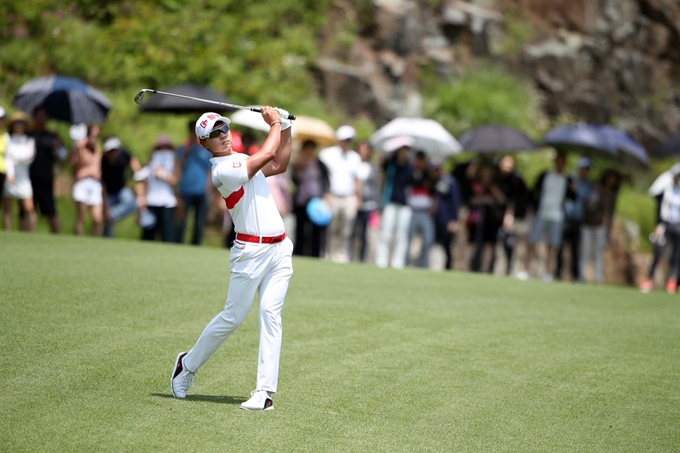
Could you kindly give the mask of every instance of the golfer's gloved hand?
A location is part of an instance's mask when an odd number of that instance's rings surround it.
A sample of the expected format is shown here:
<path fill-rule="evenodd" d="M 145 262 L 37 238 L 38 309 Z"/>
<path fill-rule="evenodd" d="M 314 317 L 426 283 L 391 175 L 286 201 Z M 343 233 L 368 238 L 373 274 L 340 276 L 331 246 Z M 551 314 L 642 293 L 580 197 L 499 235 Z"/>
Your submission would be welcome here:
<path fill-rule="evenodd" d="M 281 127 L 282 131 L 287 129 L 291 127 L 292 125 L 292 120 L 288 120 L 289 113 L 288 111 L 277 107 L 274 107 L 274 111 L 275 109 L 280 114 L 282 122 Z"/>

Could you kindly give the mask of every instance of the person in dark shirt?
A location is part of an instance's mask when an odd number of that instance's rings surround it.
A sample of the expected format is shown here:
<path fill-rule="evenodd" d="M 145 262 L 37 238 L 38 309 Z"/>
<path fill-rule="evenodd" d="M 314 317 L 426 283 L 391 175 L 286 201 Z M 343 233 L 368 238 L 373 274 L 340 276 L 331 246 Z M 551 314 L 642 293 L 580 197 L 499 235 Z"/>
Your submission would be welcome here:
<path fill-rule="evenodd" d="M 390 155 L 383 163 L 382 167 L 384 175 L 382 194 L 382 205 L 381 228 L 376 249 L 376 265 L 382 268 L 387 267 L 388 263 L 394 268 L 399 269 L 404 267 L 407 254 L 408 236 L 412 213 L 412 209 L 407 203 L 407 192 L 413 182 L 413 168 L 409 161 L 409 154 L 414 143 L 412 138 L 405 136 L 398 136 L 385 143 L 384 150 Z M 389 246 L 394 237 L 395 243 L 391 261 L 389 259 Z"/>
<path fill-rule="evenodd" d="M 529 191 L 523 178 L 515 169 L 515 164 L 514 159 L 510 156 L 505 156 L 498 162 L 498 170 L 496 174 L 496 185 L 505 196 L 506 203 L 501 208 L 504 213 L 501 227 L 499 233 L 499 239 L 502 244 L 506 262 L 506 275 L 510 275 L 512 270 L 514 251 L 517 241 L 517 235 L 515 227 L 515 221 L 520 221 L 525 219 L 529 202 Z M 494 248 L 494 262 L 496 257 Z"/>
<path fill-rule="evenodd" d="M 292 180 L 295 185 L 295 190 L 293 194 L 293 210 L 296 220 L 296 227 L 294 249 L 294 255 L 308 256 L 320 258 L 325 254 L 325 240 L 327 232 L 327 225 L 316 225 L 309 216 L 306 209 L 308 203 L 314 198 L 323 198 L 330 192 L 330 178 L 328 169 L 318 157 L 317 148 L 317 143 L 311 140 L 307 140 L 302 143 L 300 152 L 292 166 Z"/>
<path fill-rule="evenodd" d="M 130 155 L 122 146 L 119 137 L 109 137 L 104 140 L 101 167 L 102 184 L 104 205 L 104 215 L 105 225 L 103 235 L 110 238 L 114 236 L 114 224 L 120 220 L 137 211 L 137 202 L 133 190 L 127 184 L 129 175 L 128 168 L 133 173 L 140 170 L 141 166 L 138 160 Z"/>
<path fill-rule="evenodd" d="M 54 167 L 56 162 L 65 162 L 67 157 L 67 151 L 58 135 L 46 129 L 48 115 L 45 107 L 39 106 L 33 111 L 33 130 L 28 134 L 35 140 L 36 148 L 35 158 L 29 167 L 29 172 L 33 193 L 33 200 L 39 214 L 47 216 L 52 233 L 60 233 L 60 223 L 55 202 L 54 189 Z"/>
<path fill-rule="evenodd" d="M 445 267 L 448 271 L 453 269 L 452 246 L 454 239 L 458 229 L 458 213 L 462 203 L 462 198 L 456 178 L 450 174 L 442 174 L 442 162 L 437 159 L 433 159 L 430 165 L 433 182 L 434 204 L 434 217 L 436 242 L 444 248 L 446 258 Z"/>

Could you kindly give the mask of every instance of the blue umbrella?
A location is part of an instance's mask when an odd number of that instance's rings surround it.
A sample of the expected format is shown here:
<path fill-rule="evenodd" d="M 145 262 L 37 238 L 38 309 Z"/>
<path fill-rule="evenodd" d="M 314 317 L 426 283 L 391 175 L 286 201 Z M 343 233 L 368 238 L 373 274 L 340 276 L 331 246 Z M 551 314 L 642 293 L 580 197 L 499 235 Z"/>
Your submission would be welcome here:
<path fill-rule="evenodd" d="M 625 164 L 632 163 L 639 163 L 645 166 L 649 166 L 649 157 L 644 147 L 638 142 L 623 131 L 608 125 L 600 126 L 601 132 L 605 134 L 610 141 L 614 143 L 615 148 L 622 152 L 620 156 Z"/>
<path fill-rule="evenodd" d="M 15 108 L 30 113 L 40 106 L 45 106 L 50 118 L 67 122 L 72 124 L 85 123 L 103 123 L 111 107 L 111 102 L 99 91 L 79 79 L 61 76 L 50 76 L 30 80 L 21 87 L 13 99 L 12 104 Z"/>
<path fill-rule="evenodd" d="M 564 125 L 553 128 L 543 137 L 543 142 L 548 145 L 553 147 L 559 151 L 574 151 L 583 154 L 604 154 L 604 157 L 617 157 L 619 153 L 613 141 L 598 126 L 582 123 L 576 125 Z"/>

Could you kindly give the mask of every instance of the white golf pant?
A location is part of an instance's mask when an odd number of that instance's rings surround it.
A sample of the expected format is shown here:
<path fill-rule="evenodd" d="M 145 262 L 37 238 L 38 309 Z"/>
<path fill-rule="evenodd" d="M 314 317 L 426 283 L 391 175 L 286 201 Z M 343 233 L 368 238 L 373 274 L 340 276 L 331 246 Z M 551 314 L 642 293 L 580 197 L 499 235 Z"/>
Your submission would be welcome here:
<path fill-rule="evenodd" d="M 581 254 L 580 258 L 581 276 L 583 279 L 588 261 L 592 259 L 593 267 L 593 277 L 595 282 L 599 283 L 603 281 L 604 266 L 603 265 L 603 256 L 606 245 L 607 232 L 605 226 L 583 226 L 581 230 Z"/>
<path fill-rule="evenodd" d="M 408 245 L 408 236 L 412 214 L 412 210 L 410 206 L 389 203 L 384 209 L 382 213 L 381 220 L 380 234 L 376 248 L 376 265 L 379 267 L 387 267 L 389 258 L 389 250 L 391 241 L 394 237 L 394 250 L 391 261 L 391 266 L 395 268 L 400 269 L 404 267 L 405 263 Z"/>
<path fill-rule="evenodd" d="M 194 346 L 184 358 L 184 366 L 195 373 L 214 353 L 219 347 L 238 327 L 243 321 L 251 308 L 255 293 L 259 289 L 259 319 L 260 341 L 256 389 L 276 392 L 277 388 L 282 334 L 281 312 L 292 273 L 292 256 L 293 244 L 287 237 L 284 241 L 274 244 L 241 243 L 236 240 L 232 248 L 230 260 L 231 270 L 230 281 L 224 310 L 213 318 L 205 328 Z"/>

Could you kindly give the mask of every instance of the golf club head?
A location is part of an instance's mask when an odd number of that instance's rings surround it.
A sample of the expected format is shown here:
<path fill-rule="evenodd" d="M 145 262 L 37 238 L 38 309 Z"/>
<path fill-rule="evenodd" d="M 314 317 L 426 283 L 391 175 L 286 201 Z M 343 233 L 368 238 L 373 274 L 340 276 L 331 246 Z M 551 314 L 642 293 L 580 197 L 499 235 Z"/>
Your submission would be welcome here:
<path fill-rule="evenodd" d="M 144 96 L 147 90 L 145 89 L 141 89 L 134 98 L 134 100 L 136 103 L 141 105 L 144 99 Z"/>

